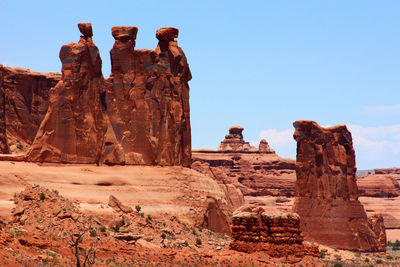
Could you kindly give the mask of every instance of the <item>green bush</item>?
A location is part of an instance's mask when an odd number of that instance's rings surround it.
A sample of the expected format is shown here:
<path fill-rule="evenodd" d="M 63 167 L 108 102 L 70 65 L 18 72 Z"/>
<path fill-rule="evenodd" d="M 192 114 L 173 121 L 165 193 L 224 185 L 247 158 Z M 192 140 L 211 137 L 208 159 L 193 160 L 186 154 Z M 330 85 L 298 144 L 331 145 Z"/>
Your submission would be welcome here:
<path fill-rule="evenodd" d="M 336 262 L 335 264 L 334 262 L 334 267 L 341 267 L 344 265 L 340 262 Z"/>
<path fill-rule="evenodd" d="M 196 244 L 198 245 L 202 245 L 202 240 L 200 238 L 196 238 Z"/>
<path fill-rule="evenodd" d="M 161 236 L 162 239 L 165 239 L 166 238 L 166 234 L 164 233 L 162 233 Z"/>
<path fill-rule="evenodd" d="M 90 236 L 92 237 L 96 237 L 97 235 L 97 231 L 95 229 L 91 229 L 93 230 L 90 230 Z"/>
<path fill-rule="evenodd" d="M 138 214 L 141 210 L 141 206 L 137 205 L 135 207 Z"/>
<path fill-rule="evenodd" d="M 45 200 L 46 197 L 44 193 L 42 191 L 40 194 L 40 200 Z"/>
<path fill-rule="evenodd" d="M 116 232 L 119 232 L 120 228 L 120 224 L 118 223 L 117 223 L 114 228 L 115 233 Z"/>
<path fill-rule="evenodd" d="M 381 264 L 383 262 L 382 259 L 377 259 L 376 262 L 377 264 Z"/>
<path fill-rule="evenodd" d="M 326 253 L 324 252 L 326 251 L 320 251 L 320 257 L 323 258 L 324 258 Z"/>

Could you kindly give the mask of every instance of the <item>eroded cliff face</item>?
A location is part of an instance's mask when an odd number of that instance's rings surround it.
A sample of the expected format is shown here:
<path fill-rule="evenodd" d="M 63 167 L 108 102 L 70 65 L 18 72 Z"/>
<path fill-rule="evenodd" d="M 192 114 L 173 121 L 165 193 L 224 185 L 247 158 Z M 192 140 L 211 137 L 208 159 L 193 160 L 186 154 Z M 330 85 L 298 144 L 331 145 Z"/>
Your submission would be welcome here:
<path fill-rule="evenodd" d="M 6 129 L 5 110 L 5 91 L 3 85 L 3 74 L 4 73 L 0 72 L 0 153 L 9 153 L 9 149 L 6 136 Z"/>
<path fill-rule="evenodd" d="M 62 78 L 51 91 L 48 110 L 43 120 L 33 143 L 26 156 L 26 161 L 74 163 L 99 163 L 103 146 L 107 126 L 104 114 L 104 106 L 101 100 L 105 90 L 105 84 L 101 69 L 101 59 L 98 49 L 92 40 L 92 27 L 90 23 L 79 23 L 78 27 L 82 34 L 78 43 L 72 43 L 62 46 L 60 53 L 60 59 L 62 63 Z"/>
<path fill-rule="evenodd" d="M 49 90 L 56 85 L 61 78 L 61 74 L 57 73 L 41 73 L 22 68 L 7 67 L 0 64 L 0 108 L 2 115 L 0 119 L 0 153 L 21 153 L 32 144 L 38 129 L 47 111 L 49 100 Z M 3 149 L 8 143 L 9 149 Z"/>
<path fill-rule="evenodd" d="M 189 167 L 191 163 L 191 138 L 190 123 L 189 90 L 188 82 L 191 78 L 189 67 L 183 50 L 177 45 L 178 29 L 174 28 L 162 28 L 157 31 L 156 36 L 160 42 L 155 50 L 134 50 L 137 27 L 112 27 L 112 33 L 115 39 L 114 48 L 110 51 L 112 64 L 112 73 L 110 77 L 106 100 L 107 106 L 107 111 L 115 137 L 122 150 L 123 158 L 116 158 L 109 155 L 105 160 L 112 164 L 121 161 L 130 164 L 161 165 L 180 165 Z"/>
<path fill-rule="evenodd" d="M 300 216 L 294 213 L 272 213 L 266 210 L 262 207 L 250 205 L 246 205 L 235 211 L 233 215 L 232 226 L 232 236 L 235 240 L 230 244 L 230 248 L 234 250 L 250 253 L 257 251 L 264 251 L 271 256 L 280 258 L 283 257 L 292 262 L 300 261 L 303 256 L 308 255 L 319 257 L 319 252 L 317 247 L 303 244 L 303 239 L 300 228 Z"/>
<path fill-rule="evenodd" d="M 382 232 L 376 233 L 373 229 L 373 221 L 369 221 L 362 205 L 358 200 L 358 190 L 355 175 L 356 170 L 355 163 L 355 155 L 353 147 L 351 134 L 344 125 L 327 128 L 323 128 L 313 121 L 297 121 L 293 124 L 295 128 L 294 138 L 297 142 L 296 180 L 296 196 L 293 211 L 299 214 L 301 219 L 301 227 L 306 239 L 319 242 L 323 244 L 340 248 L 361 251 L 385 251 L 387 245 L 381 242 L 381 236 L 385 235 L 384 228 L 376 227 Z"/>

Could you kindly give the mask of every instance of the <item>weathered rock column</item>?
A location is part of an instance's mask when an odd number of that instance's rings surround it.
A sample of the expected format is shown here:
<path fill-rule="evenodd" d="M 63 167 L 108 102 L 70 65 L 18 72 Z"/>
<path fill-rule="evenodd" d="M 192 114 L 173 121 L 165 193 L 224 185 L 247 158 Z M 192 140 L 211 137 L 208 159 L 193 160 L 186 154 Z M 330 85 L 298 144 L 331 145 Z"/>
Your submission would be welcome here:
<path fill-rule="evenodd" d="M 62 78 L 50 92 L 50 100 L 47 113 L 41 124 L 35 139 L 26 157 L 26 161 L 77 163 L 99 163 L 101 156 L 107 125 L 103 114 L 104 110 L 104 79 L 101 70 L 102 63 L 98 49 L 92 40 L 92 25 L 88 23 L 79 23 L 78 27 L 82 35 L 78 43 L 72 43 L 62 46 L 60 53 L 60 57 L 62 64 Z"/>
<path fill-rule="evenodd" d="M 361 251 L 386 251 L 386 241 L 381 238 L 385 236 L 384 227 L 374 227 L 374 221 L 383 224 L 383 219 L 369 221 L 362 205 L 358 199 L 358 190 L 355 175 L 356 170 L 355 159 L 355 153 L 353 147 L 351 134 L 344 125 L 327 128 L 322 128 L 314 121 L 297 121 L 293 123 L 295 129 L 294 138 L 297 142 L 296 181 L 296 196 L 293 211 L 300 215 L 301 226 L 305 239 L 340 248 Z M 376 229 L 380 229 L 381 233 L 377 233 Z"/>
<path fill-rule="evenodd" d="M 189 167 L 191 163 L 191 142 L 189 96 L 189 89 L 188 82 L 191 78 L 189 67 L 185 55 L 174 39 L 178 37 L 178 29 L 172 28 L 162 28 L 157 30 L 156 37 L 160 40 L 156 50 L 134 50 L 137 31 L 136 27 L 117 26 L 112 28 L 112 33 L 115 39 L 115 44 L 110 52 L 112 64 L 112 72 L 110 77 L 106 100 L 107 106 L 107 113 L 110 119 L 113 131 L 123 151 L 125 164 L 161 165 L 180 165 Z M 112 163 L 111 157 L 108 162 Z"/>

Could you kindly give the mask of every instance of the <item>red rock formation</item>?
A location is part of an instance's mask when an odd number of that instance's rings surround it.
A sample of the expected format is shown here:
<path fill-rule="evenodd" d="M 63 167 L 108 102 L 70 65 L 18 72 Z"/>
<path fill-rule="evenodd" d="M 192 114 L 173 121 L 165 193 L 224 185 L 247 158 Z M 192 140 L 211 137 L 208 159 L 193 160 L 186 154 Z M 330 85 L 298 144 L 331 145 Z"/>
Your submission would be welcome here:
<path fill-rule="evenodd" d="M 49 92 L 51 88 L 55 86 L 62 76 L 58 73 L 41 73 L 32 71 L 27 69 L 7 67 L 0 64 L 0 87 L 2 91 L 0 102 L 0 107 L 4 107 L 4 116 L 1 115 L 3 127 L 6 127 L 6 139 L 10 147 L 10 153 L 19 153 L 23 150 L 31 145 L 34 139 L 41 122 L 47 111 L 49 99 Z M 4 131 L 0 127 L 0 133 Z M 3 154 L 8 152 L 3 150 Z"/>
<path fill-rule="evenodd" d="M 374 170 L 375 174 L 383 174 L 396 175 L 396 176 L 400 175 L 400 168 L 389 168 L 387 169 L 376 169 Z"/>
<path fill-rule="evenodd" d="M 390 175 L 368 175 L 364 177 L 359 177 L 357 180 L 357 184 L 359 191 L 359 195 L 362 196 L 372 197 L 391 198 L 400 196 L 400 185 L 394 177 Z"/>
<path fill-rule="evenodd" d="M 3 85 L 3 74 L 0 70 L 0 152 L 1 154 L 8 153 L 9 153 L 8 143 L 7 142 L 6 133 L 5 106 L 5 91 Z M 1 64 L 0 67 L 1 69 Z"/>
<path fill-rule="evenodd" d="M 189 91 L 188 81 L 192 78 L 185 55 L 174 39 L 178 37 L 178 29 L 172 28 L 162 28 L 157 31 L 156 36 L 159 40 L 156 50 L 134 50 L 137 27 L 112 27 L 112 33 L 115 39 L 115 44 L 111 51 L 112 71 L 109 81 L 110 85 L 107 90 L 107 113 L 110 118 L 111 126 L 122 153 L 110 153 L 124 156 L 118 157 L 107 156 L 106 162 L 117 163 L 121 161 L 127 164 L 166 165 L 176 165 L 191 166 L 191 149 Z"/>
<path fill-rule="evenodd" d="M 251 205 L 247 205 L 240 208 L 234 212 L 232 224 L 232 236 L 234 240 L 230 245 L 230 249 L 249 253 L 259 251 L 264 251 L 271 256 L 276 257 L 282 257 L 289 258 L 292 262 L 300 261 L 303 256 L 308 255 L 319 257 L 319 252 L 317 247 L 303 244 L 303 239 L 300 228 L 300 217 L 294 213 L 271 213 L 265 210 L 261 207 Z"/>
<path fill-rule="evenodd" d="M 301 227 L 306 239 L 319 242 L 323 244 L 339 248 L 362 251 L 384 251 L 386 246 L 382 247 L 379 236 L 386 233 L 375 233 L 372 228 L 362 205 L 358 200 L 358 190 L 355 177 L 355 155 L 353 147 L 351 134 L 344 125 L 327 128 L 323 128 L 313 121 L 297 121 L 293 124 L 295 128 L 294 138 L 297 142 L 296 180 L 296 197 L 293 210 L 301 216 Z"/>
<path fill-rule="evenodd" d="M 229 133 L 221 143 L 217 151 L 213 150 L 194 150 L 192 153 L 193 163 L 191 167 L 212 177 L 222 184 L 231 184 L 240 190 L 244 195 L 259 196 L 273 195 L 276 196 L 294 196 L 294 191 L 295 181 L 294 160 L 281 158 L 271 149 L 265 140 L 260 141 L 259 149 L 244 141 L 242 133 L 243 128 L 239 126 L 234 126 L 229 129 Z"/>
<path fill-rule="evenodd" d="M 218 200 L 215 198 L 211 197 L 207 197 L 207 208 L 204 214 L 204 219 L 202 225 L 204 227 L 215 230 L 217 233 L 231 234 L 230 224 L 230 220 L 226 217 L 226 212 L 224 212 L 223 204 Z"/>
<path fill-rule="evenodd" d="M 107 125 L 103 113 L 104 108 L 101 101 L 104 88 L 104 81 L 101 70 L 102 64 L 98 49 L 92 41 L 92 31 L 90 23 L 79 23 L 79 28 L 82 34 L 79 42 L 65 45 L 61 48 L 60 57 L 62 64 L 62 79 L 51 91 L 48 111 L 39 129 L 36 137 L 26 157 L 27 161 L 79 163 L 99 163 L 102 152 L 104 137 L 107 129 Z"/>

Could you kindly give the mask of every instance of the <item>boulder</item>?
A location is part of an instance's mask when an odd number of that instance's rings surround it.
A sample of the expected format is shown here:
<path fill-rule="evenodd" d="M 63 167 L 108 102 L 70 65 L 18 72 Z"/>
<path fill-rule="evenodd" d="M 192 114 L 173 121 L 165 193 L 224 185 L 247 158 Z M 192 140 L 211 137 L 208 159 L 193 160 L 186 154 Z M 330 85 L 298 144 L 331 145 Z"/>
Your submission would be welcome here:
<path fill-rule="evenodd" d="M 269 255 L 273 257 L 283 257 L 287 258 L 292 257 L 293 262 L 299 261 L 306 255 L 319 257 L 319 252 L 317 247 L 303 244 L 303 239 L 300 228 L 300 216 L 294 213 L 272 213 L 259 206 L 247 205 L 240 208 L 234 212 L 232 223 L 232 236 L 235 240 L 230 243 L 230 249 L 250 253 L 258 251 L 264 251 Z"/>
<path fill-rule="evenodd" d="M 376 233 L 372 228 L 365 211 L 358 199 L 358 190 L 355 175 L 356 170 L 355 161 L 355 153 L 353 147 L 351 134 L 344 125 L 327 128 L 322 128 L 314 121 L 297 121 L 293 124 L 295 128 L 294 138 L 297 142 L 296 181 L 296 196 L 293 211 L 300 215 L 300 225 L 306 240 L 315 241 L 322 244 L 342 249 L 361 251 L 385 251 L 386 247 L 381 244 L 381 235 L 385 235 L 384 228 L 378 227 L 380 232 Z"/>

